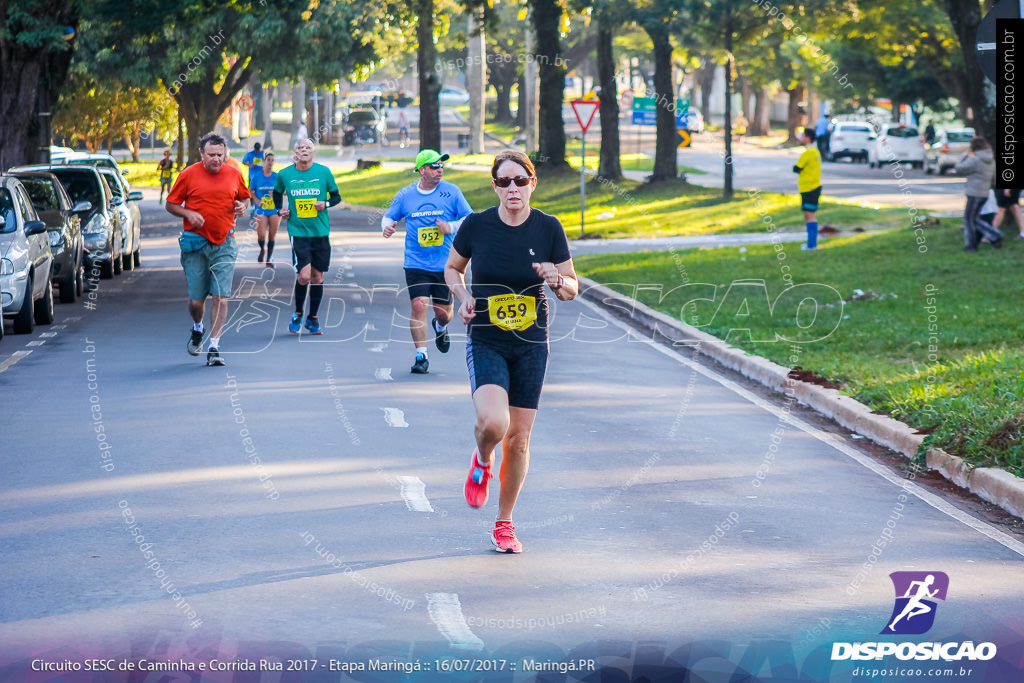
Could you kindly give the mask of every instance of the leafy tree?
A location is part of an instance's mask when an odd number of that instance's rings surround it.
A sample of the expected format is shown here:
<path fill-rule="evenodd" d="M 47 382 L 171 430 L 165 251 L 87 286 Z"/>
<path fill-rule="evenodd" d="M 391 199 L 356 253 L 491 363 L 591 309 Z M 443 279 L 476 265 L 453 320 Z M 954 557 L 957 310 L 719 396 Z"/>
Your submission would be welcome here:
<path fill-rule="evenodd" d="M 158 84 L 174 98 L 188 127 L 190 163 L 198 159 L 198 137 L 215 127 L 216 121 L 258 69 L 265 80 L 291 80 L 302 76 L 313 87 L 325 85 L 375 59 L 378 39 L 375 32 L 382 9 L 379 5 L 331 0 L 239 0 L 229 3 L 213 3 L 203 0 L 97 0 L 89 4 L 89 33 L 95 52 L 95 66 L 128 82 Z"/>
<path fill-rule="evenodd" d="M 0 100 L 0 170 L 11 166 L 40 161 L 42 153 L 49 145 L 49 124 L 39 112 L 50 112 L 66 79 L 72 56 L 73 37 L 79 26 L 80 3 L 75 0 L 1 0 L 0 5 L 0 76 L 3 86 L 3 96 Z"/>

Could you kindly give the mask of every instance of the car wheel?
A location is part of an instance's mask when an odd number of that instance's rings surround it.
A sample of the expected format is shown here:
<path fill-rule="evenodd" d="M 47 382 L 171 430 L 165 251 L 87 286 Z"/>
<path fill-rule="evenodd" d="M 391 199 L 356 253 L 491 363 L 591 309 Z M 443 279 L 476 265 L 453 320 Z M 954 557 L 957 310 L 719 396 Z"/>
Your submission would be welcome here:
<path fill-rule="evenodd" d="M 34 319 L 37 324 L 42 325 L 48 325 L 54 322 L 54 303 L 53 290 L 52 286 L 48 284 L 44 291 L 44 296 L 34 310 Z"/>
<path fill-rule="evenodd" d="M 24 300 L 21 308 L 14 320 L 13 326 L 15 334 L 29 334 L 33 332 L 34 328 L 34 301 L 32 295 L 33 280 L 31 275 L 27 281 Z"/>
<path fill-rule="evenodd" d="M 136 248 L 133 254 L 133 266 L 136 268 L 141 267 L 141 246 Z"/>
<path fill-rule="evenodd" d="M 113 271 L 114 275 L 120 275 L 123 271 L 123 254 L 118 254 L 116 255 L 112 255 L 111 259 L 112 263 Z"/>
<path fill-rule="evenodd" d="M 63 277 L 59 283 L 59 298 L 61 303 L 74 303 L 78 294 L 78 281 L 77 270 L 72 263 L 72 268 L 68 268 L 68 273 Z"/>
<path fill-rule="evenodd" d="M 122 271 L 132 271 L 134 268 L 134 260 L 132 252 L 123 252 L 121 257 L 122 267 Z"/>
<path fill-rule="evenodd" d="M 113 278 L 115 274 L 114 265 L 114 256 L 103 261 L 100 265 L 100 278 L 105 279 L 109 279 Z"/>
<path fill-rule="evenodd" d="M 76 287 L 76 292 L 79 297 L 85 292 L 85 279 L 86 277 L 84 259 L 82 261 L 77 265 L 76 272 L 76 278 L 77 282 Z"/>

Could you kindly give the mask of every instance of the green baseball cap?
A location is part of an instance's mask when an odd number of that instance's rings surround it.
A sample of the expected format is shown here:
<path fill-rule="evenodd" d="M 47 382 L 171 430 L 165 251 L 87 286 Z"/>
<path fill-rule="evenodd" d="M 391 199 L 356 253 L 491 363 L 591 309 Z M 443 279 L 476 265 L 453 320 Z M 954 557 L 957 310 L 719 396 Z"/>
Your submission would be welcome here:
<path fill-rule="evenodd" d="M 449 158 L 449 154 L 443 154 L 431 149 L 422 149 L 417 155 L 415 161 L 415 170 L 419 170 L 423 166 L 448 160 Z"/>

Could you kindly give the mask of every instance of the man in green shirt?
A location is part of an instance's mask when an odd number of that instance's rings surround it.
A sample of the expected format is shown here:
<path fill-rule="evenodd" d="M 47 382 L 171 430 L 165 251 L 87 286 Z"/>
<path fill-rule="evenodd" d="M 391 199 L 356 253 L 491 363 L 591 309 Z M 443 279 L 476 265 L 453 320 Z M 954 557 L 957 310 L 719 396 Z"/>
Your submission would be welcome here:
<path fill-rule="evenodd" d="M 309 138 L 298 140 L 293 150 L 293 164 L 280 171 L 273 191 L 274 203 L 282 219 L 286 221 L 297 278 L 295 288 L 296 310 L 289 325 L 289 331 L 296 334 L 300 331 L 308 290 L 310 305 L 305 325 L 310 334 L 323 334 L 317 316 L 323 296 L 323 275 L 329 268 L 331 252 L 327 208 L 339 204 L 341 200 L 338 187 L 331 171 L 325 166 L 313 162 L 315 147 Z"/>

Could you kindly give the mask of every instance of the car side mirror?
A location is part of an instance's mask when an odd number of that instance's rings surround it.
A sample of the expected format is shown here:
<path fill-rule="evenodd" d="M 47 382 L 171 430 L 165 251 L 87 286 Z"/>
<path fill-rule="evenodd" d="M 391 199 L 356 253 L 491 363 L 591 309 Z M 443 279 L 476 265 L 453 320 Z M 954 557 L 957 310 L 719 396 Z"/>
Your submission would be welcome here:
<path fill-rule="evenodd" d="M 92 203 L 89 201 L 80 201 L 76 203 L 72 209 L 72 213 L 83 213 L 89 211 L 92 207 Z"/>
<path fill-rule="evenodd" d="M 110 202 L 110 207 L 118 207 L 122 205 L 124 201 L 122 197 L 113 197 Z"/>
<path fill-rule="evenodd" d="M 26 223 L 25 230 L 25 234 L 29 236 L 37 235 L 46 233 L 47 229 L 45 223 L 40 220 L 34 220 Z"/>
<path fill-rule="evenodd" d="M 122 169 L 121 172 L 122 175 L 126 176 L 129 174 L 129 170 L 127 169 Z"/>
<path fill-rule="evenodd" d="M 140 191 L 133 191 L 129 193 L 128 198 L 129 201 L 141 201 L 143 198 L 143 193 Z"/>

